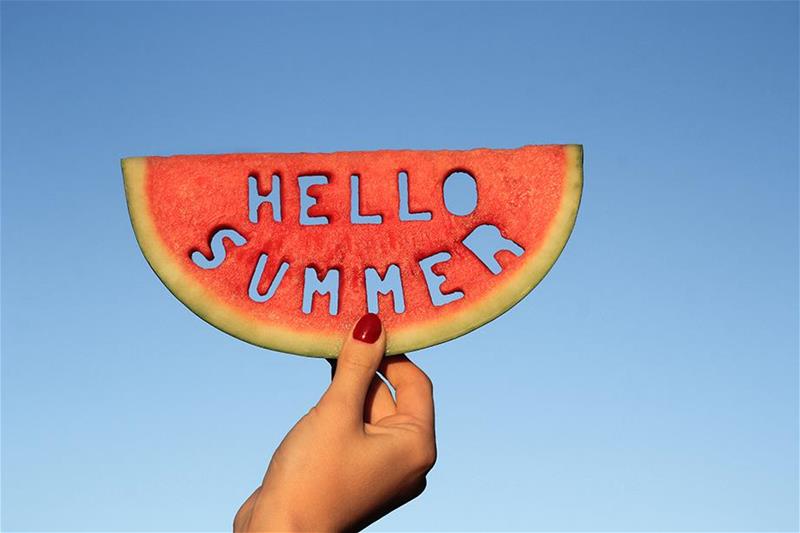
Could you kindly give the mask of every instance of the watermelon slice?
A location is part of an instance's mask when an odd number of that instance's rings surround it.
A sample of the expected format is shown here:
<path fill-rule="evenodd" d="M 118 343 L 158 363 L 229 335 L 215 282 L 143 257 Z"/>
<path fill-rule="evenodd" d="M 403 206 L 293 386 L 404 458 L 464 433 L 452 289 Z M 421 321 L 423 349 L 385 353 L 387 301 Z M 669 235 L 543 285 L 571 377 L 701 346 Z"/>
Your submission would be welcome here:
<path fill-rule="evenodd" d="M 154 271 L 174 295 L 207 322 L 240 339 L 270 349 L 307 356 L 335 357 L 350 326 L 367 311 L 379 312 L 387 331 L 387 354 L 412 351 L 458 337 L 490 321 L 517 303 L 544 277 L 562 251 L 574 225 L 582 189 L 582 147 L 578 145 L 546 145 L 507 150 L 429 151 L 393 150 L 367 152 L 200 155 L 126 158 L 122 163 L 129 212 L 139 245 Z M 459 207 L 444 199 L 443 188 L 455 178 L 474 180 L 478 200 Z"/>

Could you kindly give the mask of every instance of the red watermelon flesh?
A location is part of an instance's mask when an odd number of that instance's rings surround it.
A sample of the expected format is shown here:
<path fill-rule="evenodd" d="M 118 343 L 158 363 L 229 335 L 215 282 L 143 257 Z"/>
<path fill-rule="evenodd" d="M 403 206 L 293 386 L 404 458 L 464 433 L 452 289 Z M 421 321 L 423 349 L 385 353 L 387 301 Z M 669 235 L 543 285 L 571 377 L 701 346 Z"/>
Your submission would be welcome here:
<path fill-rule="evenodd" d="M 350 326 L 367 311 L 366 268 L 372 268 L 383 278 L 391 265 L 398 265 L 405 309 L 395 313 L 393 293 L 377 296 L 379 312 L 387 332 L 387 354 L 414 350 L 452 339 L 486 323 L 513 306 L 541 280 L 560 254 L 574 225 L 582 187 L 582 148 L 578 145 L 546 145 L 507 150 L 431 151 L 396 150 L 328 153 L 276 153 L 127 158 L 122 163 L 129 210 L 136 236 L 148 262 L 174 295 L 209 323 L 243 340 L 271 349 L 303 355 L 335 357 Z M 477 185 L 477 207 L 464 217 L 451 213 L 443 200 L 443 182 L 453 172 L 467 172 Z M 311 266 L 320 280 L 331 270 L 338 272 L 338 312 L 330 314 L 330 294 L 315 294 L 309 314 L 302 310 L 306 271 Z M 311 186 L 305 195 L 317 198 L 307 215 L 327 218 L 328 224 L 301 225 L 301 183 L 310 175 L 324 176 L 328 183 Z M 483 259 L 464 242 L 480 226 L 497 246 L 495 273 L 484 253 Z M 449 259 L 427 267 L 429 277 L 441 276 L 439 291 L 453 300 L 443 305 L 434 305 L 421 261 L 444 251 L 450 254 Z M 352 175 L 358 175 L 359 214 L 374 222 L 379 214 L 381 223 L 351 223 Z M 251 213 L 249 201 L 272 192 L 273 179 L 279 182 L 280 222 L 272 203 L 264 201 Z M 220 239 L 225 256 L 212 249 L 214 234 L 231 229 L 241 239 Z M 272 282 L 276 288 L 268 301 L 255 301 L 249 288 L 254 277 L 260 294 L 266 294 Z M 220 263 L 213 268 L 202 268 L 192 258 L 200 255 Z M 401 213 L 430 213 L 430 220 L 401 220 Z M 407 195 L 401 198 L 399 184 L 401 172 L 408 184 Z M 267 255 L 262 272 L 255 272 L 263 253 Z M 259 187 L 248 190 L 250 177 Z"/>

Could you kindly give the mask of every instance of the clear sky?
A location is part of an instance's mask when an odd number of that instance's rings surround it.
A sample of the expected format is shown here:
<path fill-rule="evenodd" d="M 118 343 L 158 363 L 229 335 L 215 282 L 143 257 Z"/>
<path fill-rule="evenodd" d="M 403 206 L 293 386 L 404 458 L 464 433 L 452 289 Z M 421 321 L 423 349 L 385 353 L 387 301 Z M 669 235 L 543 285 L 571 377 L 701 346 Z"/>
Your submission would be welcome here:
<path fill-rule="evenodd" d="M 585 190 L 575 232 L 559 262 L 537 290 L 506 315 L 466 337 L 412 355 L 436 385 L 439 457 L 424 496 L 374 525 L 375 530 L 790 530 L 798 528 L 798 2 L 315 4 L 2 3 L 2 526 L 4 530 L 227 530 L 238 506 L 259 482 L 274 447 L 325 388 L 330 373 L 326 362 L 265 352 L 209 327 L 169 294 L 147 265 L 135 242 L 126 210 L 118 159 L 128 155 L 249 151 L 326 151 L 343 149 L 515 147 L 532 143 L 582 143 L 585 147 Z"/>

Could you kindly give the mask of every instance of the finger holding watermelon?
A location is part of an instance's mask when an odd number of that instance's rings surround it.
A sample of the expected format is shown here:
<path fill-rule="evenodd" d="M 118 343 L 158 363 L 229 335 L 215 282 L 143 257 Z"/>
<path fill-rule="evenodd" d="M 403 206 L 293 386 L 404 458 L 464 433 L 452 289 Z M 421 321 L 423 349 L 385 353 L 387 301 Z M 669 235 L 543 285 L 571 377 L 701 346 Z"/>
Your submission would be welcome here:
<path fill-rule="evenodd" d="M 234 520 L 234 532 L 263 531 L 342 531 L 362 528 L 422 493 L 426 484 L 425 476 L 435 463 L 434 409 L 431 383 L 425 374 L 403 355 L 385 357 L 386 333 L 378 316 L 368 313 L 359 320 L 343 345 L 332 382 L 318 403 L 289 432 L 274 454 L 262 483 L 241 507 Z M 396 403 L 388 388 L 376 373 L 384 375 L 396 392 Z"/>
<path fill-rule="evenodd" d="M 337 531 L 363 527 L 421 494 L 436 457 L 431 380 L 403 354 L 457 338 L 501 315 L 528 294 L 549 271 L 563 249 L 575 223 L 583 185 L 583 151 L 581 145 L 530 145 L 515 149 L 429 150 L 391 150 L 321 153 L 264 153 L 125 158 L 122 163 L 129 212 L 136 237 L 147 261 L 171 292 L 204 320 L 231 335 L 261 347 L 298 355 L 335 359 L 332 383 L 317 404 L 290 430 L 274 454 L 260 487 L 246 500 L 234 519 L 234 531 L 294 530 Z M 460 182 L 470 184 L 464 205 L 448 200 L 447 190 Z"/>

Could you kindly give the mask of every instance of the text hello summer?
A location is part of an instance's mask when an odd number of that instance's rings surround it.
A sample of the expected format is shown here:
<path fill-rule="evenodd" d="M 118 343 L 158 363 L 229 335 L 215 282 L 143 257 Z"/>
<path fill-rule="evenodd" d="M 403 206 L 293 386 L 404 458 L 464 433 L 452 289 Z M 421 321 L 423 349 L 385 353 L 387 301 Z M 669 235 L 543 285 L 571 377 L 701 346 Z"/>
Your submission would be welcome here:
<path fill-rule="evenodd" d="M 460 243 L 470 250 L 493 275 L 500 275 L 502 268 L 494 255 L 505 249 L 519 258 L 525 250 L 512 240 L 504 237 L 495 225 L 481 224 L 473 229 Z M 404 313 L 405 305 L 400 268 L 391 263 L 382 277 L 375 268 L 367 267 L 363 269 L 368 312 L 379 313 L 378 294 L 392 294 L 395 313 Z M 315 295 L 329 294 L 329 314 L 338 315 L 339 277 L 338 269 L 329 269 L 321 279 L 313 266 L 304 266 L 304 285 L 301 307 L 304 314 L 310 314 L 313 308 L 312 301 Z M 229 240 L 236 248 L 245 245 L 248 240 L 235 229 L 223 227 L 214 232 L 209 241 L 210 258 L 198 250 L 191 251 L 190 260 L 199 268 L 209 270 L 218 268 L 226 259 L 225 241 Z M 442 306 L 465 297 L 462 291 L 443 293 L 440 288 L 446 280 L 445 276 L 434 271 L 435 266 L 451 260 L 451 253 L 439 252 L 417 261 L 426 282 L 433 306 Z M 270 205 L 274 222 L 281 223 L 281 177 L 273 173 L 269 194 L 260 194 L 257 176 L 248 175 L 248 218 L 251 223 L 259 223 L 259 208 L 266 203 Z M 273 297 L 290 267 L 289 262 L 283 261 L 264 293 L 259 289 L 268 259 L 268 253 L 260 253 L 248 286 L 248 296 L 253 302 L 264 303 Z M 300 193 L 300 225 L 323 225 L 329 223 L 326 216 L 310 216 L 309 211 L 317 202 L 317 198 L 308 191 L 310 187 L 326 185 L 329 177 L 323 175 L 298 175 L 297 179 Z M 429 211 L 411 212 L 409 208 L 409 187 L 407 174 L 401 171 L 398 175 L 399 201 L 397 207 L 400 221 L 429 221 L 432 217 Z M 353 175 L 350 182 L 350 223 L 355 224 L 382 224 L 382 215 L 361 214 L 360 207 L 359 176 Z M 477 192 L 472 190 L 474 197 L 468 206 L 456 205 L 443 193 L 444 206 L 452 216 L 467 216 L 477 207 Z M 474 189 L 475 178 L 467 172 L 457 171 L 449 174 L 445 180 L 445 188 L 451 179 L 462 185 L 470 180 Z"/>

